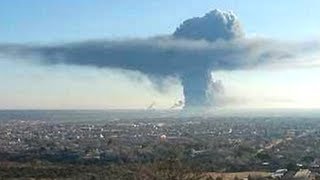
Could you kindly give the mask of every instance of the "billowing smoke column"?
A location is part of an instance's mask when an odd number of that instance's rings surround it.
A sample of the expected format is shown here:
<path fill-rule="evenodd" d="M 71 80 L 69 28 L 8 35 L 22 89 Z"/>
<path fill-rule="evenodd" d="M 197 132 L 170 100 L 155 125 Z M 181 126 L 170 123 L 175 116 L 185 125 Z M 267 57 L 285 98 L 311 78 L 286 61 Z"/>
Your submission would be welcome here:
<path fill-rule="evenodd" d="M 223 12 L 219 10 L 215 10 L 202 17 L 198 17 L 186 20 L 176 30 L 173 35 L 175 38 L 179 38 L 195 40 L 205 40 L 209 42 L 213 42 L 219 40 L 231 40 L 236 39 L 242 37 L 243 33 L 241 26 L 237 18 L 233 13 L 229 12 Z M 210 64 L 203 64 L 196 68 L 192 68 L 186 69 L 181 78 L 182 83 L 184 91 L 185 101 L 185 107 L 200 107 L 208 105 L 207 94 L 208 85 L 211 80 L 211 68 Z M 198 59 L 199 63 L 202 62 Z"/>
<path fill-rule="evenodd" d="M 220 39 L 225 40 L 230 40 L 243 37 L 243 31 L 239 21 L 237 17 L 231 12 L 227 12 L 221 11 L 216 9 L 206 14 L 205 16 L 192 18 L 185 21 L 180 25 L 173 34 L 174 37 L 181 38 L 196 40 L 206 40 L 212 42 Z"/>
<path fill-rule="evenodd" d="M 319 43 L 285 43 L 272 40 L 260 39 L 248 39 L 243 37 L 243 32 L 240 24 L 235 15 L 230 12 L 224 12 L 215 10 L 202 17 L 193 18 L 185 21 L 181 25 L 172 35 L 142 39 L 134 39 L 113 41 L 107 40 L 99 40 L 48 45 L 20 44 L 0 44 L 0 56 L 8 56 L 15 60 L 31 60 L 32 63 L 39 63 L 43 65 L 54 65 L 58 64 L 90 66 L 100 68 L 116 68 L 137 71 L 139 71 L 151 77 L 157 77 L 152 79 L 160 79 L 169 76 L 176 76 L 180 77 L 183 87 L 185 108 L 202 107 L 208 105 L 207 91 L 209 84 L 214 82 L 211 81 L 211 71 L 218 70 L 229 70 L 251 68 L 261 64 L 280 62 L 293 59 L 298 56 L 302 56 L 308 51 L 319 52 Z M 212 86 L 221 88 L 221 81 L 217 86 Z"/>

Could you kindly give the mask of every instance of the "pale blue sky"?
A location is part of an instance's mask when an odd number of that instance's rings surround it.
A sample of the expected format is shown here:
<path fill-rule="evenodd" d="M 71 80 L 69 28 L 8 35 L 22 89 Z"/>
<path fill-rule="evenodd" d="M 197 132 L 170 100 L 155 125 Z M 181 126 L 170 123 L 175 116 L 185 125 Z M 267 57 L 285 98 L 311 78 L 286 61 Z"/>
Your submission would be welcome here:
<path fill-rule="evenodd" d="M 48 0 L 3 0 L 0 5 L 0 38 L 2 42 L 37 42 L 77 40 L 96 38 L 141 37 L 172 33 L 175 29 L 183 20 L 196 16 L 201 16 L 205 13 L 213 9 L 218 8 L 224 10 L 233 10 L 239 17 L 247 33 L 252 34 L 256 33 L 272 37 L 289 39 L 296 38 L 312 37 L 319 35 L 320 25 L 319 16 L 320 18 L 320 0 L 270 0 L 266 1 L 248 0 L 244 1 L 236 0 L 149 0 L 128 0 L 124 1 L 112 0 L 56 0 L 52 1 Z"/>
<path fill-rule="evenodd" d="M 124 1 L 112 0 L 4 0 L 0 4 L 0 43 L 25 43 L 29 42 L 38 43 L 79 41 L 83 40 L 107 38 L 112 39 L 132 37 L 146 37 L 172 33 L 182 21 L 191 17 L 201 16 L 213 9 L 232 10 L 238 16 L 244 27 L 246 34 L 270 37 L 278 40 L 283 39 L 304 40 L 320 36 L 320 0 L 268 0 L 264 1 L 250 0 L 129 0 Z M 143 108 L 154 102 L 161 108 L 168 108 L 175 102 L 181 99 L 182 93 L 180 84 L 174 80 L 170 80 L 167 91 L 163 92 L 156 91 L 149 80 L 139 73 L 133 73 L 137 80 L 133 81 L 120 72 L 109 70 L 97 70 L 92 68 L 69 66 L 57 66 L 49 67 L 13 62 L 7 59 L 0 59 L 0 108 L 11 109 L 20 108 L 24 109 L 37 108 L 56 109 L 65 108 L 69 109 L 138 108 Z M 306 69 L 274 70 L 257 70 L 230 72 L 219 72 L 215 77 L 223 80 L 226 87 L 226 92 L 230 99 L 236 101 L 235 106 L 241 105 L 245 101 L 249 107 L 315 107 L 320 108 L 319 84 L 316 77 L 320 77 L 320 68 Z M 243 97 L 240 101 L 237 97 Z M 314 59 L 317 61 L 319 56 Z"/>

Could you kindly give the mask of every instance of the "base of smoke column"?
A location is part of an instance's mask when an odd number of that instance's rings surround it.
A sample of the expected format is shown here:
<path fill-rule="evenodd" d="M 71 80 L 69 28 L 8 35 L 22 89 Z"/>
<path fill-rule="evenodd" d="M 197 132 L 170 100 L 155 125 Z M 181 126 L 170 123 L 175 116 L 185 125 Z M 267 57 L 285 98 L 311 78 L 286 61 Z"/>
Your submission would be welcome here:
<path fill-rule="evenodd" d="M 199 115 L 200 116 L 204 114 L 207 114 L 211 109 L 211 107 L 209 106 L 187 106 L 189 107 L 184 107 L 181 111 L 181 113 L 185 114 L 183 115 L 197 116 Z"/>

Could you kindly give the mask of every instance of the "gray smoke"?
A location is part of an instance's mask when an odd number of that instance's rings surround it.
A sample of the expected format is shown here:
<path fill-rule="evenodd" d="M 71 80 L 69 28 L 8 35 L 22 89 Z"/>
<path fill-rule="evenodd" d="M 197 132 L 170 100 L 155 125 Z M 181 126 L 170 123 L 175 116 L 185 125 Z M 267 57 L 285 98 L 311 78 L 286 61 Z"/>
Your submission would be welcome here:
<path fill-rule="evenodd" d="M 156 104 L 157 103 L 153 102 L 147 107 L 147 110 L 153 110 L 155 108 Z"/>
<path fill-rule="evenodd" d="M 225 102 L 225 98 L 224 96 L 225 90 L 221 80 L 213 80 L 209 83 L 208 92 L 208 96 L 211 101 L 210 100 L 210 105 L 214 106 L 218 106 L 225 105 L 224 100 Z"/>
<path fill-rule="evenodd" d="M 218 10 L 214 10 L 201 17 L 197 17 L 189 19 L 183 22 L 176 30 L 173 35 L 175 38 L 179 38 L 197 40 L 204 40 L 209 42 L 213 42 L 219 40 L 232 40 L 243 37 L 243 31 L 240 23 L 237 18 L 233 13 L 229 12 L 225 12 Z M 203 106 L 208 104 L 207 99 L 207 89 L 211 79 L 211 72 L 208 68 L 210 64 L 204 63 L 202 68 L 197 69 L 188 71 L 184 75 L 181 79 L 183 87 L 184 87 L 185 103 L 188 106 Z"/>
<path fill-rule="evenodd" d="M 243 37 L 244 34 L 240 23 L 235 15 L 231 12 L 224 12 L 216 9 L 206 14 L 205 16 L 192 18 L 185 21 L 177 28 L 173 35 L 174 37 L 181 38 L 196 40 L 200 40 L 215 41 L 219 39 L 224 40 L 230 40 Z"/>
<path fill-rule="evenodd" d="M 180 100 L 176 102 L 170 107 L 170 109 L 174 109 L 179 108 L 184 106 L 184 104 L 182 100 Z"/>
<path fill-rule="evenodd" d="M 229 70 L 251 68 L 261 64 L 283 62 L 306 53 L 317 50 L 314 43 L 287 43 L 264 39 L 246 39 L 240 24 L 236 16 L 229 12 L 224 12 L 215 10 L 202 17 L 193 18 L 185 21 L 172 35 L 166 36 L 143 39 L 136 39 L 112 41 L 113 40 L 100 40 L 48 45 L 0 44 L 0 54 L 6 56 L 17 57 L 25 59 L 31 59 L 35 62 L 47 65 L 61 64 L 91 66 L 99 68 L 118 68 L 130 70 L 139 71 L 157 79 L 169 76 L 176 76 L 180 77 L 182 83 L 185 100 L 185 107 L 191 107 L 206 106 L 208 103 L 207 92 L 208 86 L 211 81 L 211 71 L 218 70 Z"/>

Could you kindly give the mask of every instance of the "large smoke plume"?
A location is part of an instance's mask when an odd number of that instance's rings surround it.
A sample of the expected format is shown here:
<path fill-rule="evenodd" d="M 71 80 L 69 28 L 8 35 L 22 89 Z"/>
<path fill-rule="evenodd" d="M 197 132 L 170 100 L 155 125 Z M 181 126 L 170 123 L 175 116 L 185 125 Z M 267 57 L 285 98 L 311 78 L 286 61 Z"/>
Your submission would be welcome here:
<path fill-rule="evenodd" d="M 242 28 L 236 16 L 230 12 L 224 12 L 217 10 L 215 10 L 202 17 L 197 17 L 184 21 L 176 30 L 173 35 L 175 38 L 179 38 L 195 40 L 205 40 L 209 42 L 213 42 L 219 40 L 233 40 L 237 38 L 242 38 L 243 34 Z M 184 88 L 185 104 L 192 107 L 199 106 L 203 106 L 208 104 L 207 99 L 207 93 L 208 85 L 211 79 L 211 73 L 210 64 L 204 62 L 203 66 L 197 69 L 186 69 L 186 71 L 181 78 L 182 84 Z"/>
<path fill-rule="evenodd" d="M 99 40 L 48 45 L 0 44 L 0 54 L 7 56 L 16 56 L 25 59 L 31 59 L 35 62 L 48 65 L 63 64 L 91 66 L 101 68 L 118 68 L 130 70 L 139 71 L 153 77 L 159 77 L 164 78 L 168 76 L 176 76 L 180 77 L 183 87 L 185 107 L 199 107 L 208 105 L 207 90 L 211 82 L 211 72 L 215 70 L 228 70 L 250 68 L 261 64 L 285 62 L 290 59 L 297 57 L 305 53 L 314 51 L 317 43 L 296 43 L 280 42 L 272 40 L 252 38 L 251 39 L 245 38 L 241 25 L 234 13 L 215 10 L 202 17 L 194 18 L 184 21 L 176 30 L 172 35 L 142 39 L 116 40 L 118 41 L 104 40 Z"/>

